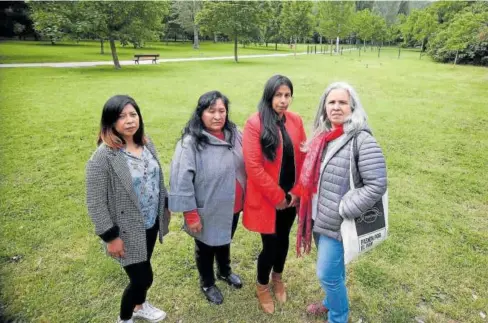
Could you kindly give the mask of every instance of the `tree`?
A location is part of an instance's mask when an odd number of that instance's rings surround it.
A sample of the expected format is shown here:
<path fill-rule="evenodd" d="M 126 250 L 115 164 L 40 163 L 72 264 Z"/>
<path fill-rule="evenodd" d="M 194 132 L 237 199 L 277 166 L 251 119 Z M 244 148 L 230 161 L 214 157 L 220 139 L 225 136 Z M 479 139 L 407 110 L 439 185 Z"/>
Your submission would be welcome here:
<path fill-rule="evenodd" d="M 433 35 L 437 28 L 437 20 L 434 14 L 431 10 L 424 9 L 422 10 L 418 9 L 414 9 L 401 27 L 402 34 L 405 42 L 407 43 L 411 40 L 421 44 L 421 52 L 425 51 L 425 45 L 429 38 Z"/>
<path fill-rule="evenodd" d="M 319 33 L 324 35 L 332 44 L 332 40 L 336 38 L 336 52 L 339 52 L 339 44 L 340 38 L 344 38 L 350 34 L 352 28 L 351 24 L 354 13 L 354 3 L 346 1 L 328 2 L 318 2 L 318 13 L 320 21 L 318 28 Z"/>
<path fill-rule="evenodd" d="M 376 44 L 382 46 L 383 42 L 384 41 L 388 39 L 388 30 L 385 19 L 381 16 L 373 13 L 372 18 L 372 28 L 373 32 L 372 37 Z"/>
<path fill-rule="evenodd" d="M 172 7 L 173 12 L 177 15 L 174 21 L 180 25 L 184 31 L 189 33 L 193 33 L 193 48 L 198 50 L 199 46 L 199 35 L 200 29 L 198 24 L 196 18 L 203 6 L 201 1 L 192 0 L 190 1 L 177 1 L 173 2 Z"/>
<path fill-rule="evenodd" d="M 126 1 L 122 6 L 119 2 L 103 1 L 81 3 L 85 17 L 91 24 L 93 32 L 101 39 L 108 38 L 115 68 L 120 69 L 121 67 L 119 62 L 115 44 L 116 39 L 128 40 L 136 46 L 141 46 L 145 40 L 162 33 L 162 23 L 164 16 L 168 14 L 169 10 L 169 5 L 165 2 L 156 2 L 150 1 L 146 2 L 132 1 Z"/>
<path fill-rule="evenodd" d="M 425 51 L 425 43 L 433 34 L 437 28 L 437 22 L 432 12 L 428 10 L 423 10 L 419 12 L 413 29 L 414 37 L 418 42 L 421 42 L 421 52 Z"/>
<path fill-rule="evenodd" d="M 225 2 L 205 2 L 203 8 L 197 15 L 197 22 L 201 27 L 204 33 L 212 33 L 219 32 L 228 35 L 234 42 L 234 54 L 235 62 L 238 62 L 238 41 L 240 38 L 245 39 L 254 35 L 259 34 L 260 17 L 259 10 L 259 3 L 251 1 L 247 2 L 242 1 L 227 1 Z"/>
<path fill-rule="evenodd" d="M 374 17 L 369 9 L 365 9 L 356 13 L 353 18 L 353 30 L 356 34 L 358 38 L 360 38 L 363 42 L 363 47 L 365 47 L 367 41 L 372 39 L 374 32 Z"/>
<path fill-rule="evenodd" d="M 312 3 L 308 1 L 290 1 L 283 3 L 283 8 L 281 14 L 281 24 L 283 35 L 288 38 L 294 40 L 294 53 L 296 57 L 297 44 L 298 38 L 304 38 L 310 35 L 312 31 L 312 20 L 311 15 Z"/>
<path fill-rule="evenodd" d="M 260 26 L 261 36 L 267 48 L 269 42 L 275 42 L 275 50 L 277 50 L 277 43 L 282 39 L 281 30 L 281 21 L 280 17 L 282 9 L 282 2 L 278 1 L 268 1 L 262 2 L 260 10 L 262 16 L 260 20 L 261 22 Z"/>
<path fill-rule="evenodd" d="M 477 3 L 466 5 L 464 9 L 459 12 L 444 20 L 445 22 L 440 25 L 440 30 L 435 36 L 429 44 L 429 54 L 436 60 L 446 62 L 454 60 L 454 65 L 460 61 L 478 64 L 488 65 L 488 4 L 483 2 L 477 2 Z"/>
<path fill-rule="evenodd" d="M 16 22 L 15 24 L 14 22 L 13 30 L 16 35 L 18 35 L 20 41 L 22 35 L 24 32 L 26 28 L 26 26 L 22 24 Z"/>
<path fill-rule="evenodd" d="M 70 2 L 42 1 L 44 2 L 31 1 L 29 4 L 30 15 L 33 22 L 34 29 L 42 36 L 48 38 L 53 46 L 66 35 L 70 28 L 69 26 L 71 23 L 68 18 L 69 12 L 72 8 L 74 3 Z"/>

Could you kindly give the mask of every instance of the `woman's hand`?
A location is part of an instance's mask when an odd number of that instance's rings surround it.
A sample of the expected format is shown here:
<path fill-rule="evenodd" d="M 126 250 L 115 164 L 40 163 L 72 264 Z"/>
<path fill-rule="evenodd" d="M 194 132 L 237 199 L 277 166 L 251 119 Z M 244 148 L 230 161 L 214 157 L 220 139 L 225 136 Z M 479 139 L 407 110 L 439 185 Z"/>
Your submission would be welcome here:
<path fill-rule="evenodd" d="M 291 196 L 291 198 L 290 202 L 287 207 L 297 207 L 299 205 L 300 197 L 295 195 L 291 193 L 287 193 Z"/>
<path fill-rule="evenodd" d="M 107 243 L 107 248 L 108 252 L 112 257 L 117 258 L 124 258 L 125 256 L 125 252 L 124 243 L 121 238 L 117 238 Z"/>
<path fill-rule="evenodd" d="M 288 207 L 288 203 L 286 199 L 287 198 L 283 199 L 283 201 L 276 205 L 276 209 L 278 210 L 282 210 Z"/>
<path fill-rule="evenodd" d="M 188 225 L 187 225 L 190 232 L 194 233 L 198 233 L 202 230 L 202 226 L 201 221 L 198 221 L 198 222 Z"/>

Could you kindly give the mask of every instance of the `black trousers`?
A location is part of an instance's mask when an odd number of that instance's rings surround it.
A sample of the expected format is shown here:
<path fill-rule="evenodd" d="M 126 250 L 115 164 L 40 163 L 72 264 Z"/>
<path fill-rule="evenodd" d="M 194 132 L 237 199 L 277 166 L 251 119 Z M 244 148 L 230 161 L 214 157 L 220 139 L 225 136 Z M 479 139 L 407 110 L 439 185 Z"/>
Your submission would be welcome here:
<path fill-rule="evenodd" d="M 261 234 L 263 248 L 258 258 L 257 267 L 257 279 L 258 283 L 264 285 L 268 284 L 271 271 L 272 270 L 276 273 L 283 273 L 289 246 L 289 237 L 290 231 L 296 217 L 296 207 L 276 211 L 276 226 L 274 234 Z"/>
<path fill-rule="evenodd" d="M 144 303 L 146 299 L 147 292 L 153 281 L 153 273 L 150 261 L 154 249 L 158 234 L 159 228 L 159 221 L 157 218 L 155 225 L 151 228 L 146 230 L 147 261 L 142 262 L 125 266 L 124 269 L 129 278 L 129 283 L 123 293 L 120 310 L 120 318 L 123 320 L 129 320 L 132 316 L 135 306 Z"/>
<path fill-rule="evenodd" d="M 196 239 L 195 240 L 195 258 L 200 278 L 200 283 L 201 287 L 210 287 L 215 284 L 214 267 L 214 259 L 216 260 L 218 273 L 222 276 L 226 277 L 231 274 L 230 257 L 230 243 L 222 246 L 210 246 Z M 231 236 L 233 238 L 238 222 L 240 213 L 236 213 L 233 217 Z"/>

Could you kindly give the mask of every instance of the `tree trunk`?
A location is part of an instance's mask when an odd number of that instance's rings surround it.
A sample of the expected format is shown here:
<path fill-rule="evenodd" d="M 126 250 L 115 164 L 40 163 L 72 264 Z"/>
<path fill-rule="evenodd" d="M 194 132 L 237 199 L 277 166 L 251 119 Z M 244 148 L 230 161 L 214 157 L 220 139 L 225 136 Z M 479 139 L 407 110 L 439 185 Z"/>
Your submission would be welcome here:
<path fill-rule="evenodd" d="M 336 41 L 336 53 L 339 53 L 339 36 L 337 36 Z"/>
<path fill-rule="evenodd" d="M 121 68 L 116 50 L 115 41 L 113 36 L 110 36 L 109 39 L 111 51 L 113 59 L 113 61 L 115 69 L 119 69 Z"/>
<path fill-rule="evenodd" d="M 297 47 L 297 37 L 295 37 L 294 40 L 294 56 L 296 59 Z"/>
<path fill-rule="evenodd" d="M 454 63 L 455 66 L 457 63 L 459 50 L 457 50 L 456 53 Z"/>
<path fill-rule="evenodd" d="M 199 49 L 199 26 L 196 24 L 195 23 L 193 27 L 194 34 L 193 49 Z"/>
<path fill-rule="evenodd" d="M 278 43 L 276 41 L 275 46 L 275 51 L 279 50 L 277 49 L 277 45 Z"/>
<path fill-rule="evenodd" d="M 217 43 L 218 39 L 217 34 L 218 33 L 214 32 L 214 41 L 212 42 Z"/>
<path fill-rule="evenodd" d="M 319 42 L 321 46 L 322 44 L 322 35 L 319 36 Z"/>
<path fill-rule="evenodd" d="M 401 48 L 401 46 L 399 46 L 398 51 L 398 60 L 400 58 Z"/>
<path fill-rule="evenodd" d="M 421 49 L 419 59 L 423 58 L 422 57 L 423 48 L 424 44 L 424 39 L 422 39 Z"/>
<path fill-rule="evenodd" d="M 331 38 L 330 40 L 330 54 L 332 57 L 332 44 L 333 40 Z"/>
<path fill-rule="evenodd" d="M 238 63 L 238 53 L 237 55 L 238 47 L 238 40 L 237 36 L 235 36 L 234 43 L 234 52 L 235 62 Z"/>
<path fill-rule="evenodd" d="M 100 54 L 104 54 L 104 39 L 102 38 L 100 38 Z"/>

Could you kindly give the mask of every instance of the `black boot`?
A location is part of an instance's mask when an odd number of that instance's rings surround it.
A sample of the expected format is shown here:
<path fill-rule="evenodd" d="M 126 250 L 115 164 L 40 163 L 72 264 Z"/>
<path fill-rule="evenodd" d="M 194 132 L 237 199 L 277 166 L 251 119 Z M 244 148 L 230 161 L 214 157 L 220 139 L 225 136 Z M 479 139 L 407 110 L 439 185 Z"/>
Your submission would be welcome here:
<path fill-rule="evenodd" d="M 242 282 L 239 276 L 233 273 L 231 273 L 231 274 L 225 277 L 220 275 L 221 274 L 217 274 L 217 278 L 226 282 L 231 286 L 237 289 L 240 289 L 242 286 Z"/>
<path fill-rule="evenodd" d="M 221 292 L 218 288 L 217 286 L 213 285 L 209 287 L 201 287 L 201 289 L 208 301 L 214 304 L 219 305 L 223 303 L 223 296 Z"/>

